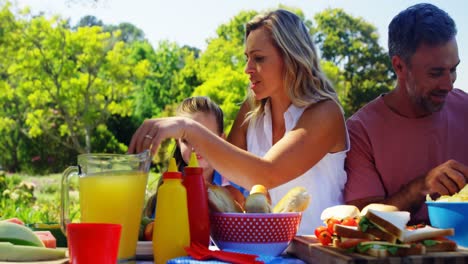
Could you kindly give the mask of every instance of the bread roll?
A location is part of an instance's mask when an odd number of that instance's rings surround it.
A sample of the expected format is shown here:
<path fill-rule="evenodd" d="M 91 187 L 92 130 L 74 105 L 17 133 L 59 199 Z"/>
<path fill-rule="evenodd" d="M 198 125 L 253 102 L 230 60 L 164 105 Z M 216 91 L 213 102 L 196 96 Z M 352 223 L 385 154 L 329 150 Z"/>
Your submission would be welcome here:
<path fill-rule="evenodd" d="M 301 212 L 305 210 L 308 206 L 311 198 L 307 191 L 304 187 L 294 187 L 284 196 L 282 198 L 276 205 L 273 210 L 274 213 L 289 212 Z"/>
<path fill-rule="evenodd" d="M 361 214 L 362 216 L 366 215 L 368 210 L 371 209 L 379 211 L 390 212 L 395 211 L 399 211 L 399 210 L 396 206 L 384 204 L 376 203 L 372 203 L 366 206 L 361 210 Z"/>
<path fill-rule="evenodd" d="M 223 187 L 214 185 L 209 185 L 207 189 L 208 195 L 208 201 L 211 212 L 216 212 L 227 213 L 236 212 L 240 213 L 243 212 L 241 207 L 234 199 L 229 191 Z"/>
<path fill-rule="evenodd" d="M 253 193 L 248 196 L 246 200 L 244 208 L 247 213 L 271 213 L 271 206 L 269 201 L 267 197 L 264 193 Z"/>
<path fill-rule="evenodd" d="M 244 207 L 245 202 L 245 198 L 243 194 L 238 189 L 231 185 L 225 185 L 227 186 L 222 186 L 227 190 L 228 190 L 235 201 L 242 207 Z"/>
<path fill-rule="evenodd" d="M 356 206 L 352 205 L 335 205 L 337 206 L 332 206 L 327 208 L 323 210 L 320 217 L 322 221 L 325 221 L 332 218 L 340 220 L 342 220 L 348 217 L 355 218 L 361 217 L 360 216 L 360 212 L 358 208 Z"/>

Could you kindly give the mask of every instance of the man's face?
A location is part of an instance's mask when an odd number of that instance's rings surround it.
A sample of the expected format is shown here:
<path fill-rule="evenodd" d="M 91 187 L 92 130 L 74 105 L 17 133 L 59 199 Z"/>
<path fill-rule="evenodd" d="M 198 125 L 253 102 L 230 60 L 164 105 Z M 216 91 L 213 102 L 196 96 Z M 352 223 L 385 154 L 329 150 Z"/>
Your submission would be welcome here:
<path fill-rule="evenodd" d="M 410 63 L 405 66 L 405 86 L 409 97 L 412 102 L 415 112 L 422 115 L 440 111 L 444 105 L 447 94 L 453 89 L 453 84 L 456 79 L 456 68 L 460 61 L 458 54 L 457 42 L 455 38 L 444 44 L 436 46 L 429 46 L 424 44 L 419 47 L 410 59 Z"/>

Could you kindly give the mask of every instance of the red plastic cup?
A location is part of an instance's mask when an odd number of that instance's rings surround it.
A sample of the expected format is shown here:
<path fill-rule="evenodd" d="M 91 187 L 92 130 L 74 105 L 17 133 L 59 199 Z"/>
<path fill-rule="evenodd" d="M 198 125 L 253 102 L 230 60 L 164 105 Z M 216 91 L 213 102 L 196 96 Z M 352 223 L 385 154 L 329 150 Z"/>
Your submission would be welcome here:
<path fill-rule="evenodd" d="M 75 264 L 88 264 L 92 263 L 109 264 L 116 264 L 117 260 L 119 244 L 121 232 L 121 224 L 99 223 L 71 223 L 67 225 L 67 237 L 70 263 Z"/>

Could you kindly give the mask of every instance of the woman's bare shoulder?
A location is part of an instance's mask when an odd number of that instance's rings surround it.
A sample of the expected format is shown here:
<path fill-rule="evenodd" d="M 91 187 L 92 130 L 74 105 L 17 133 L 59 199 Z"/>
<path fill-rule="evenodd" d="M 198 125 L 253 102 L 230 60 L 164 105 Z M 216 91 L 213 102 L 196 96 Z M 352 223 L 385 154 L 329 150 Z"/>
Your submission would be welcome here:
<path fill-rule="evenodd" d="M 331 100 L 324 100 L 313 104 L 307 107 L 304 111 L 303 115 L 299 119 L 307 124 L 312 123 L 319 121 L 328 122 L 344 122 L 344 118 L 343 113 L 341 108 L 335 101 Z"/>
<path fill-rule="evenodd" d="M 322 101 L 307 107 L 297 124 L 296 129 L 303 129 L 311 141 L 317 143 L 326 143 L 328 140 L 329 148 L 328 152 L 335 152 L 344 150 L 346 147 L 346 129 L 344 116 L 340 106 L 335 102 L 331 100 L 325 100 L 327 101 Z"/>

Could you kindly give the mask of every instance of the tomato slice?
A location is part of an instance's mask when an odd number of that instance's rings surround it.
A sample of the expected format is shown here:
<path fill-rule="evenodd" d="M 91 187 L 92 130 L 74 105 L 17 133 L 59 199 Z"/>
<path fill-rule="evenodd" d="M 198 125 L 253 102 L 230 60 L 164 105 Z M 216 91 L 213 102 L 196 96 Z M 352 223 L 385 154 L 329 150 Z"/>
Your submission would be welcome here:
<path fill-rule="evenodd" d="M 332 234 L 327 231 L 323 231 L 319 234 L 318 238 L 319 242 L 323 245 L 330 245 L 332 241 Z"/>
<path fill-rule="evenodd" d="M 325 226 L 320 226 L 316 228 L 314 232 L 315 236 L 318 238 L 321 232 L 326 231 L 327 231 L 327 227 Z"/>
<path fill-rule="evenodd" d="M 330 234 L 334 234 L 334 225 L 337 224 L 341 224 L 341 221 L 337 219 L 332 218 L 328 220 L 327 221 L 327 227 L 328 231 Z"/>
<path fill-rule="evenodd" d="M 349 226 L 356 226 L 358 225 L 357 221 L 353 218 L 351 217 L 349 217 L 345 219 L 341 222 L 342 225 Z"/>

